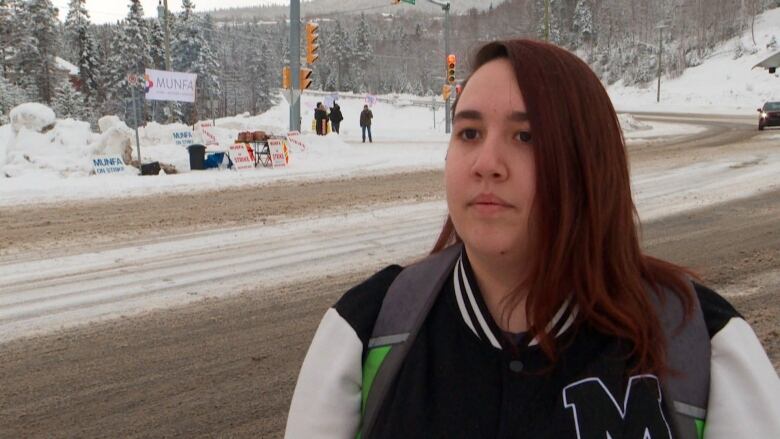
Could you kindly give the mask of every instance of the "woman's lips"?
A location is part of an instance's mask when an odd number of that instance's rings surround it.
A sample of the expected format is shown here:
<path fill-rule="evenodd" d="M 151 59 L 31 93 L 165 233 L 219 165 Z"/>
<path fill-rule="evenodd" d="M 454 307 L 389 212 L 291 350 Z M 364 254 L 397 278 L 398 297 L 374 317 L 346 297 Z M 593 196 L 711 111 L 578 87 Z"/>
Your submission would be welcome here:
<path fill-rule="evenodd" d="M 480 194 L 472 199 L 468 204 L 468 206 L 481 213 L 487 214 L 496 213 L 512 208 L 512 205 L 494 194 Z"/>

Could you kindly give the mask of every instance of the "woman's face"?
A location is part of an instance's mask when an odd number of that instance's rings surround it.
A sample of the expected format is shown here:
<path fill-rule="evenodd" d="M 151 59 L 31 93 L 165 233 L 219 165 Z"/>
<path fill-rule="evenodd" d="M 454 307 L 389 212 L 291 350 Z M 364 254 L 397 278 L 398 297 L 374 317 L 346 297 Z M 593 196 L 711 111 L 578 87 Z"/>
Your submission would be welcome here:
<path fill-rule="evenodd" d="M 445 168 L 446 193 L 449 212 L 455 228 L 471 255 L 493 258 L 497 256 L 514 260 L 520 263 L 527 257 L 529 220 L 536 190 L 536 182 L 533 145 L 523 97 L 515 78 L 514 71 L 507 59 L 496 59 L 482 66 L 472 75 L 459 98 Z"/>

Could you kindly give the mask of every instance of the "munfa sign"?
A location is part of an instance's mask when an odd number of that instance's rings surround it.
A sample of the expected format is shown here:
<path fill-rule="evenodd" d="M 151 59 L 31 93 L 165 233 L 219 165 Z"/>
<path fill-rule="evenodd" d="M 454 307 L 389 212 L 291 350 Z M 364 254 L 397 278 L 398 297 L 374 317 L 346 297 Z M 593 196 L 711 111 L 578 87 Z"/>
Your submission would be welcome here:
<path fill-rule="evenodd" d="M 92 164 L 96 175 L 110 174 L 117 173 L 121 173 L 125 171 L 125 164 L 120 156 L 96 156 L 92 158 Z"/>
<path fill-rule="evenodd" d="M 194 140 L 193 131 L 173 131 L 172 135 L 174 143 L 179 146 L 187 146 L 193 144 Z"/>
<path fill-rule="evenodd" d="M 194 102 L 197 74 L 146 69 L 145 80 L 146 78 L 146 100 L 160 100 L 169 101 Z"/>

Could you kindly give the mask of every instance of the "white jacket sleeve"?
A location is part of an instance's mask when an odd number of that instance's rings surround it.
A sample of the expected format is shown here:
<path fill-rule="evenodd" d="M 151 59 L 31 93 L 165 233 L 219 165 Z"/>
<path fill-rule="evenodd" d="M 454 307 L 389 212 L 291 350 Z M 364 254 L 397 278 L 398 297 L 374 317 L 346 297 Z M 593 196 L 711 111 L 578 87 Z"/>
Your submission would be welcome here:
<path fill-rule="evenodd" d="M 704 432 L 705 439 L 715 439 L 780 438 L 780 380 L 754 332 L 742 318 L 732 318 L 711 340 L 712 353 L 710 390 L 707 417 Z"/>
<path fill-rule="evenodd" d="M 354 439 L 360 424 L 362 369 L 362 343 L 354 330 L 335 309 L 331 308 L 326 312 L 316 332 L 301 368 L 291 404 L 286 426 L 285 439 L 309 439 L 313 438 Z"/>

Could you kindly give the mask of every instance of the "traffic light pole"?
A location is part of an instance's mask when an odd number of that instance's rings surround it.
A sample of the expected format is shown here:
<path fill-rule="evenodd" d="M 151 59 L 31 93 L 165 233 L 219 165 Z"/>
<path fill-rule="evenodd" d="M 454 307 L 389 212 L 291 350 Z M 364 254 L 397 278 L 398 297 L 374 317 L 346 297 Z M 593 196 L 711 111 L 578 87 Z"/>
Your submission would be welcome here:
<path fill-rule="evenodd" d="M 441 7 L 445 14 L 444 21 L 444 56 L 447 57 L 450 53 L 450 3 L 436 0 L 426 0 L 429 2 L 437 5 Z M 451 125 L 450 98 L 448 97 L 445 101 L 445 133 L 451 133 Z"/>
<path fill-rule="evenodd" d="M 450 37 L 450 5 L 448 2 L 443 8 L 445 15 L 444 23 L 445 43 L 445 56 L 447 56 L 451 53 L 449 41 Z M 451 131 L 451 127 L 452 123 L 451 119 L 450 102 L 450 98 L 449 95 L 445 103 L 445 133 L 450 135 Z"/>
<path fill-rule="evenodd" d="M 289 125 L 290 131 L 300 131 L 300 97 L 296 98 L 295 91 L 300 83 L 300 0 L 291 0 L 290 5 L 290 32 L 289 49 L 291 77 L 291 85 L 290 115 Z"/>

